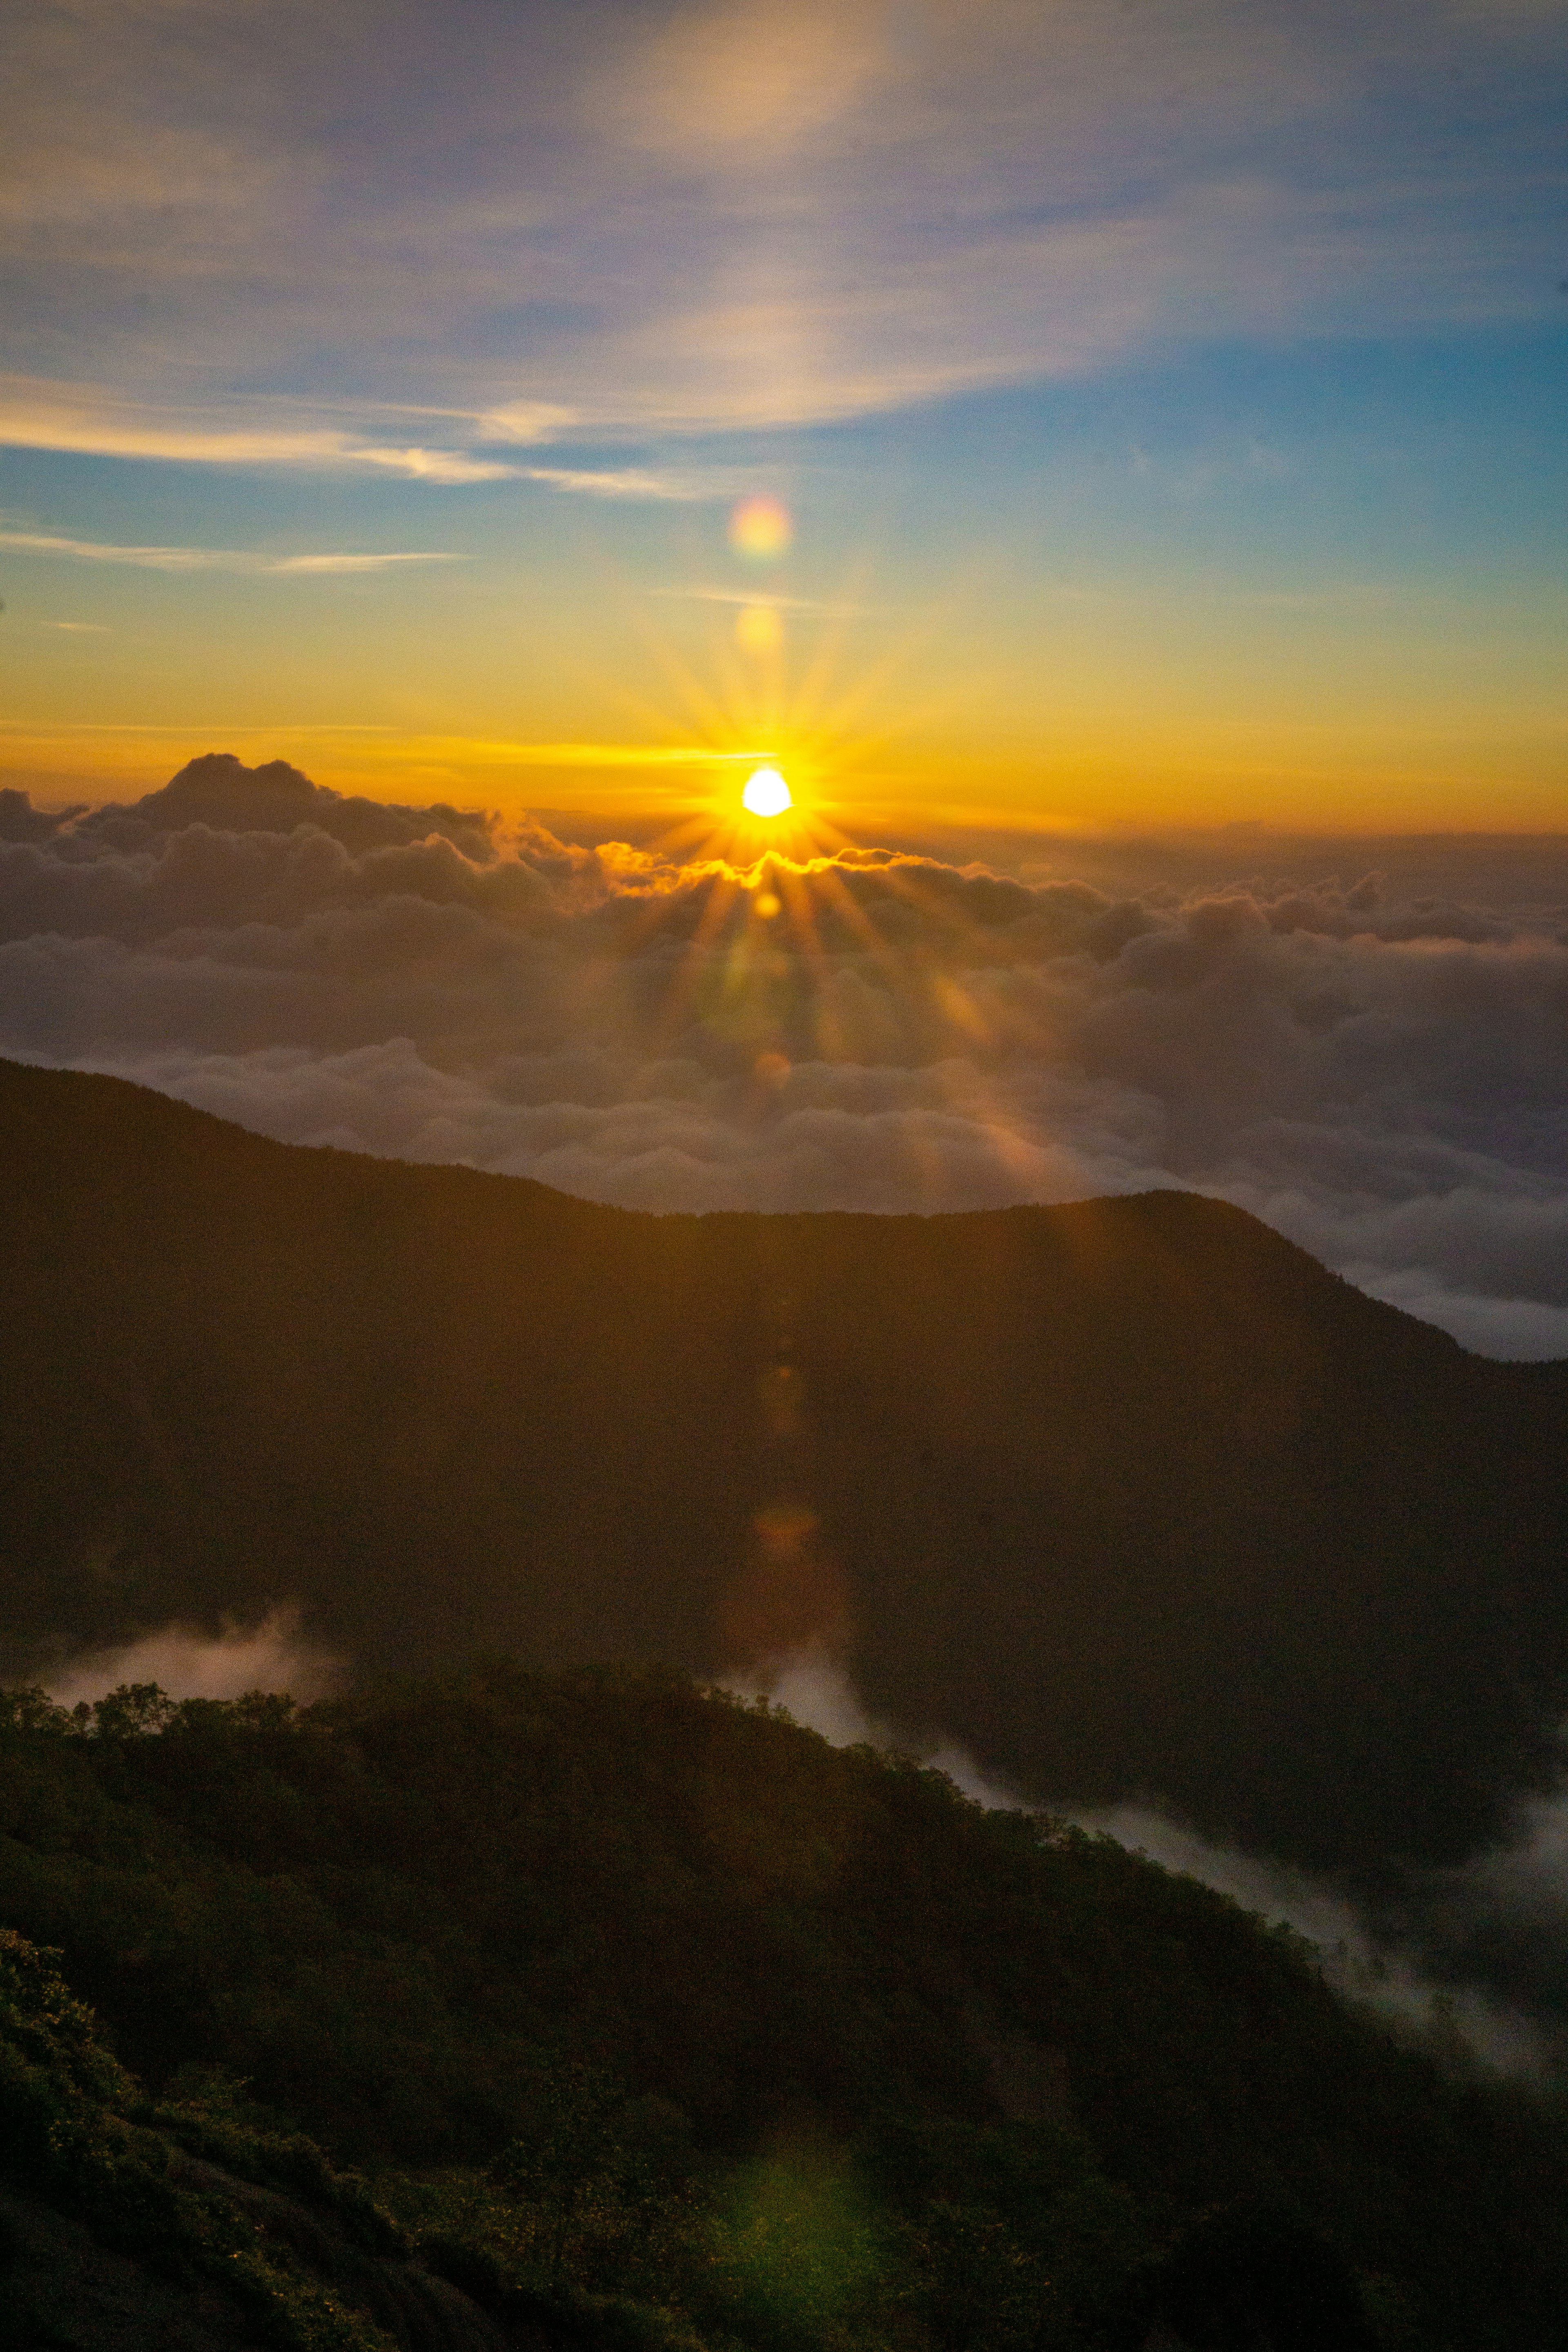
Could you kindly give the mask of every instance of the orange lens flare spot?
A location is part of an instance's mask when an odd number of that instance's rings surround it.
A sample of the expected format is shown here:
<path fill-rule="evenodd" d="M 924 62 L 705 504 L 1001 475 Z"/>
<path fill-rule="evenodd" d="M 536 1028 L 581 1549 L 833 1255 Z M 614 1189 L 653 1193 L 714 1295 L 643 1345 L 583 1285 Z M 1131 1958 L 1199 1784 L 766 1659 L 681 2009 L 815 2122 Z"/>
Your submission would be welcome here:
<path fill-rule="evenodd" d="M 775 818 L 790 809 L 793 803 L 789 788 L 779 771 L 769 766 L 753 771 L 743 789 L 742 798 L 743 809 L 752 816 L 767 819 Z"/>
<path fill-rule="evenodd" d="M 782 647 L 784 633 L 780 614 L 773 606 L 763 604 L 748 604 L 740 611 L 735 625 L 736 642 L 742 652 L 759 657 L 775 655 Z"/>
<path fill-rule="evenodd" d="M 732 509 L 728 528 L 731 545 L 738 554 L 754 561 L 766 562 L 776 560 L 787 551 L 793 538 L 793 521 L 788 510 L 779 499 L 764 493 L 742 499 Z"/>
<path fill-rule="evenodd" d="M 816 1514 L 804 1506 L 784 1501 L 764 1508 L 754 1516 L 753 1526 L 766 1550 L 775 1558 L 786 1558 L 798 1551 L 816 1530 L 819 1523 Z"/>

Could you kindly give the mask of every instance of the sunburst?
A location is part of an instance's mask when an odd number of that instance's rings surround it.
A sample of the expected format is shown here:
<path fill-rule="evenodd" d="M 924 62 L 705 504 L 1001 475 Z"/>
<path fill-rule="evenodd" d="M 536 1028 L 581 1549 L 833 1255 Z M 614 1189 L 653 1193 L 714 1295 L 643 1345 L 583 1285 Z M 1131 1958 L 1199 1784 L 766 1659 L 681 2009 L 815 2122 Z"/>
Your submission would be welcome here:
<path fill-rule="evenodd" d="M 641 730 L 675 748 L 683 739 L 715 782 L 647 846 L 656 867 L 623 936 L 624 951 L 647 970 L 647 949 L 661 929 L 680 941 L 658 1001 L 642 1000 L 636 1017 L 644 1046 L 657 1055 L 676 1050 L 694 1023 L 725 1045 L 750 1078 L 745 1092 L 755 1118 L 779 1116 L 790 1107 L 789 1076 L 797 1055 L 835 1063 L 859 1058 L 835 983 L 847 956 L 859 960 L 907 1031 L 910 1060 L 931 1065 L 938 1090 L 947 1062 L 930 1041 L 945 1034 L 952 1060 L 997 1045 L 993 1005 L 960 974 L 994 961 L 994 938 L 972 921 L 930 865 L 859 842 L 837 822 L 843 782 L 885 756 L 899 728 L 871 722 L 890 707 L 914 716 L 898 673 L 919 656 L 921 639 L 905 639 L 869 666 L 847 661 L 847 620 L 864 608 L 862 581 L 849 582 L 798 667 L 775 642 L 766 659 L 746 659 L 728 631 L 700 672 L 655 620 L 645 599 L 627 597 L 638 633 L 663 677 L 670 700 L 661 709 L 622 696 Z M 1009 1108 L 970 1061 L 962 1072 L 963 1118 L 987 1129 L 998 1161 L 1015 1171 L 1026 1144 Z M 906 923 L 880 924 L 866 903 L 865 870 L 875 869 L 883 892 L 914 915 L 921 947 L 911 950 Z M 931 1187 L 934 1204 L 942 1181 L 933 1162 Z"/>

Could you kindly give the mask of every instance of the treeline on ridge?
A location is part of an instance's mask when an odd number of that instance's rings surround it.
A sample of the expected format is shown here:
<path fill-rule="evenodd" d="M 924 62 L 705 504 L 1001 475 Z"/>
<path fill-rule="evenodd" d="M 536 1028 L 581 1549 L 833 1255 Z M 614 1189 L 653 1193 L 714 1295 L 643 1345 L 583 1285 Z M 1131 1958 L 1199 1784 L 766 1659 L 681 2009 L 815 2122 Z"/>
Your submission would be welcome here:
<path fill-rule="evenodd" d="M 1340 2002 L 1300 1941 L 1107 1841 L 968 1803 L 939 1772 L 865 1748 L 837 1751 L 782 1717 L 653 1669 L 530 1671 L 500 1660 L 301 1709 L 281 1697 L 175 1705 L 144 1686 L 74 1715 L 14 1693 L 0 1734 L 0 2164 L 9 2187 L 247 2312 L 252 2341 L 351 2347 L 422 2342 L 410 2297 L 458 2293 L 515 2341 L 836 2352 L 1134 2352 L 1155 2339 L 1220 2352 L 1457 2352 L 1568 2342 L 1568 2135 L 1552 2102 L 1460 2074 Z M 324 2283 L 277 2218 L 287 2198 L 357 2251 Z"/>

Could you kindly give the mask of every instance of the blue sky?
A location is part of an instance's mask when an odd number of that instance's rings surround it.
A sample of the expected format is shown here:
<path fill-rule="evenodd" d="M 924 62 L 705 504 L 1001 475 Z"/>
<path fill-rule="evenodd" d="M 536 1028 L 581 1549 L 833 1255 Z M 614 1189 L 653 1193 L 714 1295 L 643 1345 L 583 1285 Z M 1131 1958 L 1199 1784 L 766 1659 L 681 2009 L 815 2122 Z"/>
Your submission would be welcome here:
<path fill-rule="evenodd" d="M 1564 723 L 1561 639 L 1568 10 L 1557 0 L 1394 0 L 1375 11 L 1305 0 L 800 0 L 786 12 L 753 5 L 343 5 L 327 14 L 283 0 L 22 0 L 8 13 L 0 359 L 0 561 L 10 768 L 63 790 L 157 776 L 192 729 L 217 728 L 390 791 L 399 758 L 457 792 L 523 794 L 530 748 L 554 740 L 667 749 L 716 730 L 812 738 L 838 797 L 1103 823 L 1256 817 L 1297 825 L 1561 824 Z M 748 489 L 789 502 L 795 544 L 765 579 L 735 563 L 724 519 Z M 749 677 L 728 635 L 742 593 L 776 610 L 787 677 Z M 626 761 L 570 785 L 616 801 Z M 494 745 L 523 747 L 510 783 Z"/>

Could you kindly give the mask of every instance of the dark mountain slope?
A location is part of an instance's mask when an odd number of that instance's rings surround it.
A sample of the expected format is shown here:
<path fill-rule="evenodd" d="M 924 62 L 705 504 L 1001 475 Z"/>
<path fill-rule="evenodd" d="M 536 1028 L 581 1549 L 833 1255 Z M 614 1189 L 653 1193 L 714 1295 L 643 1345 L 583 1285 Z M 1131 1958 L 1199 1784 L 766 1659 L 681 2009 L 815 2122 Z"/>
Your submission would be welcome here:
<path fill-rule="evenodd" d="M 1031 1789 L 1065 1800 L 1158 1790 L 1211 1827 L 1319 1863 L 1455 1854 L 1488 1830 L 1499 1790 L 1549 1766 L 1568 1661 L 1568 1368 L 1496 1365 L 1357 1292 L 1237 1210 L 1180 1193 L 955 1217 L 647 1217 L 595 1206 L 519 1181 L 278 1146 L 119 1081 L 0 1065 L 6 1242 L 0 1282 L 5 1671 L 29 1675 L 61 1648 L 297 1597 L 312 1628 L 362 1667 L 403 1666 L 493 1644 L 537 1660 L 660 1655 L 709 1674 L 813 1639 L 839 1648 L 870 1704 L 916 1733 L 942 1730 Z"/>
<path fill-rule="evenodd" d="M 483 2335 L 437 2294 L 439 2272 L 503 2320 L 546 2318 L 567 2285 L 587 2295 L 569 2329 L 517 2332 L 520 2352 L 1543 2352 L 1568 2343 L 1568 2137 L 1559 2103 L 1450 2074 L 1337 2000 L 1299 1941 L 1113 1844 L 964 1802 L 940 1775 L 862 1749 L 839 1752 L 773 1714 L 696 1692 L 668 1670 L 585 1669 L 541 1675 L 495 1663 L 297 1712 L 275 1699 L 167 1706 L 145 1690 L 106 1701 L 87 1719 L 0 1697 L 0 2183 L 62 2208 L 110 2246 L 209 2289 L 235 2284 L 281 2352 L 390 2352 L 357 2309 L 414 2352 L 484 2352 Z M 165 2343 L 153 2329 L 76 2337 L 80 2352 Z M 90 2000 L 132 2082 L 110 2060 L 80 2000 Z M 0 2340 L 5 2344 L 5 2245 L 0 2236 Z M 72 2000 L 32 1947 L 51 1945 Z"/>

